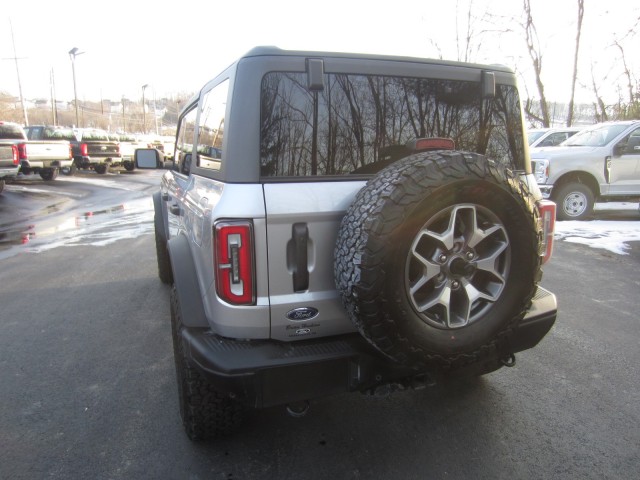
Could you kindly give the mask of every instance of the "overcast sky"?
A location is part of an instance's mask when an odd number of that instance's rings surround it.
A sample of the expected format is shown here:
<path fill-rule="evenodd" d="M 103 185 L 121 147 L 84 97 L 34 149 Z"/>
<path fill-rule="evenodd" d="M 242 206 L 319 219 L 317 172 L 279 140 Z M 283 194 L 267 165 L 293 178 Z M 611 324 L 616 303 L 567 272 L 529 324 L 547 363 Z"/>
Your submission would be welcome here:
<path fill-rule="evenodd" d="M 522 8 L 519 0 L 388 0 L 322 0 L 318 2 L 304 2 L 299 0 L 221 1 L 182 0 L 170 3 L 114 0 L 106 2 L 33 0 L 29 1 L 13 0 L 4 4 L 0 18 L 0 90 L 18 96 L 18 77 L 13 57 L 17 55 L 23 96 L 28 99 L 50 96 L 50 71 L 54 77 L 56 98 L 67 101 L 73 98 L 72 68 L 68 52 L 75 46 L 84 53 L 76 58 L 78 97 L 85 100 L 118 99 L 124 96 L 132 100 L 139 100 L 144 83 L 159 97 L 195 91 L 244 52 L 257 45 L 274 45 L 283 48 L 392 54 L 457 60 L 456 25 L 464 25 L 466 14 L 456 15 L 456 5 L 465 13 L 471 1 L 477 14 L 488 11 L 507 16 Z M 534 16 L 546 54 L 543 73 L 549 97 L 553 100 L 568 101 L 578 0 L 532 0 Z M 593 62 L 602 73 L 616 68 L 612 63 L 616 52 L 608 46 L 640 17 L 640 7 L 625 0 L 587 0 L 582 48 L 585 79 Z M 505 64 L 526 72 L 529 68 L 523 43 L 493 35 L 484 40 L 471 59 L 476 62 Z M 635 48 L 628 48 L 627 61 L 635 73 L 640 69 L 640 36 L 635 36 Z M 525 73 L 522 82 L 533 95 L 533 79 Z M 13 50 L 10 23 L 13 27 L 16 55 Z M 503 22 L 501 29 L 516 26 Z"/>

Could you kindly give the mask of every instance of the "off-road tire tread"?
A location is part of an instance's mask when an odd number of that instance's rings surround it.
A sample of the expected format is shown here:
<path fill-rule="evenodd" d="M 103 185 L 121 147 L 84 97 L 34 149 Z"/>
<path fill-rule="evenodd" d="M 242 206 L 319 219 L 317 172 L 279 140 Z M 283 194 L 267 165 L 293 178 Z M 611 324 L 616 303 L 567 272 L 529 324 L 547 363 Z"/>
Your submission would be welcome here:
<path fill-rule="evenodd" d="M 435 365 L 449 369 L 475 362 L 489 354 L 509 353 L 508 338 L 512 328 L 522 319 L 530 306 L 541 275 L 541 261 L 537 248 L 542 238 L 537 208 L 528 188 L 515 173 L 495 162 L 475 153 L 438 151 L 412 155 L 385 168 L 361 190 L 343 218 L 336 245 L 334 269 L 336 285 L 351 320 L 363 336 L 375 347 L 390 358 L 405 365 L 421 369 L 428 365 Z M 388 313 L 388 302 L 398 302 L 398 298 L 388 298 L 384 295 L 385 273 L 383 263 L 385 252 L 392 247 L 389 243 L 394 229 L 406 221 L 414 208 L 422 200 L 447 184 L 475 179 L 505 189 L 516 201 L 521 209 L 531 240 L 528 258 L 521 258 L 518 262 L 528 262 L 533 273 L 528 291 L 502 329 L 491 341 L 472 351 L 466 351 L 450 355 L 426 351 L 400 332 L 395 321 Z"/>
<path fill-rule="evenodd" d="M 189 362 L 184 350 L 180 332 L 182 325 L 180 314 L 179 302 L 175 286 L 173 286 L 171 293 L 171 308 L 173 345 L 180 404 L 180 411 L 183 424 L 187 436 L 194 441 L 212 440 L 224 437 L 233 433 L 242 420 L 242 406 L 239 402 L 220 392 L 193 366 Z"/>

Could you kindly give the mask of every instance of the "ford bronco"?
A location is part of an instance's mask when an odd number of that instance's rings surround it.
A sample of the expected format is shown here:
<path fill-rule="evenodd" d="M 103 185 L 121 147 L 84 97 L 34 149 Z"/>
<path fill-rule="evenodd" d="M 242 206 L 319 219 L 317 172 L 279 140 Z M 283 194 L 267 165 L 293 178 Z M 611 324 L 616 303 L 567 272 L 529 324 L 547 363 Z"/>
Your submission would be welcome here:
<path fill-rule="evenodd" d="M 309 400 L 341 392 L 382 393 L 425 386 L 459 375 L 481 375 L 515 363 L 515 353 L 534 347 L 556 322 L 556 297 L 540 286 L 541 266 L 551 255 L 556 204 L 543 200 L 532 173 L 515 75 L 509 68 L 402 57 L 285 51 L 270 46 L 253 49 L 205 85 L 185 107 L 179 119 L 174 160 L 165 163 L 157 149 L 137 149 L 135 157 L 137 168 L 166 168 L 159 190 L 153 197 L 159 279 L 171 286 L 171 318 L 181 417 L 189 438 L 197 440 L 228 434 L 240 420 L 243 409 L 287 405 L 291 414 L 304 414 Z"/>

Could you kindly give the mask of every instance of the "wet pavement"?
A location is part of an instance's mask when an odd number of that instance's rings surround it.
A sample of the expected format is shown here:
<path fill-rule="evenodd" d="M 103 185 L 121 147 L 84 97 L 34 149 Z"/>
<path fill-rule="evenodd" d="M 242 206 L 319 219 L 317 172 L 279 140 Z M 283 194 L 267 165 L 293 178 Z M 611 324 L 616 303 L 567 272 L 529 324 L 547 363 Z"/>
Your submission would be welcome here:
<path fill-rule="evenodd" d="M 6 187 L 0 198 L 0 260 L 22 253 L 39 252 L 65 246 L 80 245 L 106 245 L 125 238 L 133 238 L 153 231 L 153 206 L 151 196 L 159 187 L 160 171 L 135 171 L 130 173 L 113 173 L 98 175 L 93 172 L 80 173 L 72 177 L 59 176 L 56 180 L 45 182 L 35 175 L 21 176 Z"/>

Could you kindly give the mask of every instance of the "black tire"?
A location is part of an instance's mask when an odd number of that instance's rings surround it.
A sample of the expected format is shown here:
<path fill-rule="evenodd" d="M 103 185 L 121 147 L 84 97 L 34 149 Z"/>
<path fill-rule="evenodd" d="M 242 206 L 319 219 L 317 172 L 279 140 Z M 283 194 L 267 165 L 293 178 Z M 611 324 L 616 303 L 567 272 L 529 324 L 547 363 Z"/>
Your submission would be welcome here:
<path fill-rule="evenodd" d="M 58 169 L 56 168 L 48 168 L 44 169 L 41 169 L 39 173 L 42 179 L 46 181 L 51 181 L 56 179 L 58 175 Z"/>
<path fill-rule="evenodd" d="M 105 164 L 99 164 L 94 167 L 96 173 L 101 174 L 105 174 L 108 170 L 108 166 Z"/>
<path fill-rule="evenodd" d="M 583 220 L 588 218 L 592 215 L 595 199 L 594 195 L 589 187 L 584 184 L 575 182 L 566 184 L 561 186 L 554 192 L 553 197 L 557 204 L 557 220 Z"/>
<path fill-rule="evenodd" d="M 155 238 L 156 252 L 157 256 L 158 274 L 161 281 L 166 284 L 173 284 L 173 279 L 169 254 L 164 236 L 160 232 L 160 228 L 158 224 L 160 219 L 157 219 L 157 213 L 154 217 Z"/>
<path fill-rule="evenodd" d="M 125 161 L 124 160 L 123 165 L 126 171 L 132 171 L 135 169 L 135 165 L 133 161 Z"/>
<path fill-rule="evenodd" d="M 242 407 L 240 403 L 215 389 L 213 385 L 206 380 L 199 371 L 190 364 L 183 348 L 180 332 L 182 328 L 179 303 L 175 286 L 173 286 L 171 293 L 171 316 L 174 356 L 181 418 L 187 435 L 192 441 L 199 441 L 220 438 L 231 434 L 242 420 Z"/>
<path fill-rule="evenodd" d="M 77 164 L 76 166 L 75 160 L 70 167 L 63 167 L 60 172 L 64 175 L 69 176 L 73 176 L 77 173 L 78 169 Z"/>
<path fill-rule="evenodd" d="M 365 338 L 380 351 L 395 361 L 414 368 L 433 366 L 453 368 L 489 358 L 489 354 L 502 358 L 510 353 L 508 340 L 511 329 L 521 321 L 537 288 L 540 272 L 538 213 L 533 200 L 525 185 L 509 170 L 479 154 L 454 152 L 428 152 L 409 156 L 384 169 L 360 191 L 341 223 L 335 253 L 335 274 L 336 284 L 351 320 Z"/>

